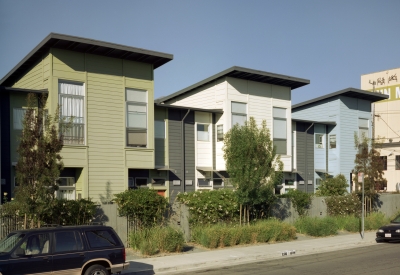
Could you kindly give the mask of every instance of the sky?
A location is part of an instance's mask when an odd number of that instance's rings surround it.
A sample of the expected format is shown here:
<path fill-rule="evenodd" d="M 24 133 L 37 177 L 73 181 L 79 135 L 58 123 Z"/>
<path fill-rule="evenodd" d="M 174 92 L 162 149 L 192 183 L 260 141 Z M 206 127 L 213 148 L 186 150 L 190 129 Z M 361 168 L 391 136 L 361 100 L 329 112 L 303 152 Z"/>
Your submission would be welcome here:
<path fill-rule="evenodd" d="M 292 91 L 292 103 L 295 104 L 350 87 L 360 88 L 361 75 L 400 67 L 400 0 L 252 0 L 106 0 L 58 0 L 0 0 L 0 80 L 51 32 L 83 37 L 171 54 L 175 56 L 173 60 L 156 69 L 154 74 L 155 98 L 171 94 L 233 66 L 238 66 L 311 80 L 310 84 Z"/>

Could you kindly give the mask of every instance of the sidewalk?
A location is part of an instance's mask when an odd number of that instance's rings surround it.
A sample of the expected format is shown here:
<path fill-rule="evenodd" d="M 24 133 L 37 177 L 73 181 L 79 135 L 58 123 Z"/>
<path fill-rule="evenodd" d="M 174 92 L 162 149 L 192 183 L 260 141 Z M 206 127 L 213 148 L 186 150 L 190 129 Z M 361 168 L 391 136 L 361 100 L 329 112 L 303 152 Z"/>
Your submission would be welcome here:
<path fill-rule="evenodd" d="M 372 245 L 376 245 L 375 238 L 375 232 L 366 232 L 363 240 L 358 233 L 341 234 L 336 236 L 321 238 L 316 238 L 272 244 L 261 244 L 204 251 L 204 252 L 181 254 L 177 254 L 169 256 L 137 259 L 127 259 L 130 263 L 130 269 L 121 273 L 128 275 L 139 274 L 143 275 L 156 274 L 163 274 L 182 273 L 205 268 L 237 265 L 249 262 L 262 261 L 278 258 L 299 256 L 346 249 Z M 290 256 L 290 251 L 295 252 Z M 286 252 L 289 255 L 281 255 Z"/>

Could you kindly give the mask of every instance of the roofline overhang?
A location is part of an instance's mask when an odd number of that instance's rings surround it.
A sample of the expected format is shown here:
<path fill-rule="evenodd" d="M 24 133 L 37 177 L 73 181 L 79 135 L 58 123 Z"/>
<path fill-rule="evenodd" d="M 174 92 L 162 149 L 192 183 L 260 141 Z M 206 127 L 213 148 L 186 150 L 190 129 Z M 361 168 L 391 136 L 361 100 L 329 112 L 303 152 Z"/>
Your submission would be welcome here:
<path fill-rule="evenodd" d="M 156 107 L 159 107 L 173 109 L 180 109 L 194 111 L 202 112 L 217 113 L 223 113 L 223 109 L 209 109 L 195 108 L 191 107 L 179 106 L 164 104 L 154 103 Z"/>
<path fill-rule="evenodd" d="M 355 98 L 363 99 L 371 101 L 372 102 L 370 103 L 390 98 L 388 97 L 390 96 L 383 94 L 377 93 L 350 87 L 342 90 L 319 97 L 293 105 L 292 106 L 292 111 L 297 108 L 301 107 L 321 101 L 327 99 L 332 98 L 336 96 L 345 96 Z"/>
<path fill-rule="evenodd" d="M 311 120 L 297 119 L 292 117 L 292 121 L 298 122 L 309 123 L 321 124 L 330 125 L 336 125 L 338 124 L 334 121 L 315 121 Z"/>
<path fill-rule="evenodd" d="M 0 80 L 0 85 L 4 85 L 5 82 L 9 81 L 13 75 L 15 79 L 25 71 L 40 58 L 43 53 L 47 52 L 50 48 L 54 47 L 63 49 L 63 47 L 57 47 L 57 43 L 60 44 L 60 41 L 65 42 L 73 42 L 69 46 L 64 49 L 72 51 L 80 46 L 86 45 L 90 45 L 89 49 L 76 51 L 81 52 L 88 52 L 96 55 L 107 56 L 129 60 L 135 60 L 127 57 L 130 55 L 134 55 L 138 60 L 135 61 L 153 64 L 154 68 L 155 69 L 165 64 L 173 59 L 173 55 L 165 53 L 138 48 L 103 41 L 68 35 L 56 33 L 50 33 L 14 67 L 11 71 Z M 117 57 L 112 54 L 113 51 L 118 51 L 121 53 L 121 57 Z M 104 53 L 96 53 L 95 51 L 100 48 L 108 51 Z M 27 66 L 22 71 L 18 71 L 22 66 Z"/>
<path fill-rule="evenodd" d="M 223 71 L 194 84 L 188 87 L 176 92 L 172 94 L 161 98 L 156 101 L 159 103 L 166 102 L 178 96 L 182 95 L 207 84 L 220 78 L 225 77 L 230 77 L 248 80 L 264 83 L 288 87 L 294 89 L 310 84 L 310 80 L 284 75 L 262 71 L 242 67 L 234 66 Z"/>
<path fill-rule="evenodd" d="M 8 92 L 18 92 L 27 93 L 44 94 L 48 94 L 48 89 L 39 89 L 41 90 L 29 89 L 18 88 L 8 87 L 0 86 L 0 91 L 3 92 L 3 91 Z"/>

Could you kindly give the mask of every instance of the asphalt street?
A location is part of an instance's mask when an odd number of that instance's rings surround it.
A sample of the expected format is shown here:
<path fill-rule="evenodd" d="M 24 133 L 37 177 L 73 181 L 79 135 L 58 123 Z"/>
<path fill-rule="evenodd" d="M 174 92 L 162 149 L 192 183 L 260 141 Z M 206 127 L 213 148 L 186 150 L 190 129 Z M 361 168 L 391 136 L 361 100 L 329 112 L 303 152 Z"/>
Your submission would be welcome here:
<path fill-rule="evenodd" d="M 201 270 L 202 271 L 191 271 L 190 274 L 194 274 L 200 275 L 204 274 L 211 275 L 254 275 L 258 274 L 281 275 L 291 274 L 302 275 L 316 274 L 323 275 L 337 275 L 341 274 L 352 275 L 366 274 L 371 275 L 390 275 L 399 274 L 400 270 L 399 251 L 400 253 L 400 243 L 382 243 L 384 244 L 334 251 L 335 252 L 319 253 L 310 255 L 295 257 L 289 257 L 277 259 L 260 261 L 241 265 Z M 188 272 L 177 273 L 178 274 L 189 274 Z"/>

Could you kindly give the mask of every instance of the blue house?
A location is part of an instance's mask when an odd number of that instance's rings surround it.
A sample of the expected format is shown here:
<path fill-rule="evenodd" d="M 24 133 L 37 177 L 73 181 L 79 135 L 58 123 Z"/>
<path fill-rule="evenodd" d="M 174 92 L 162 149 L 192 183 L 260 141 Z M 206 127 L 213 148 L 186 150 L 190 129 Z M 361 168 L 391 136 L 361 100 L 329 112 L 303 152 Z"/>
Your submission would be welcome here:
<path fill-rule="evenodd" d="M 354 132 L 360 136 L 363 134 L 368 137 L 372 137 L 372 121 L 371 103 L 387 98 L 388 96 L 383 94 L 375 93 L 353 88 L 349 88 L 300 103 L 292 106 L 293 156 L 293 173 L 295 173 L 295 183 L 285 183 L 283 192 L 287 192 L 287 189 L 294 188 L 309 193 L 313 193 L 317 190 L 321 180 L 327 174 L 334 176 L 342 173 L 346 178 L 350 186 L 348 191 L 352 190 L 351 172 L 354 167 L 354 163 L 356 152 L 354 145 Z"/>

